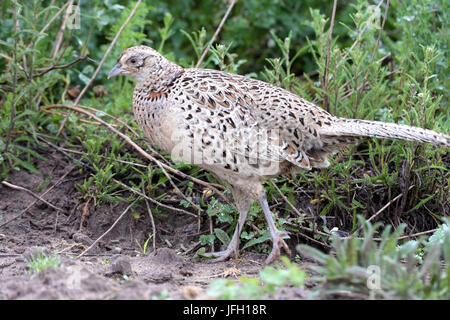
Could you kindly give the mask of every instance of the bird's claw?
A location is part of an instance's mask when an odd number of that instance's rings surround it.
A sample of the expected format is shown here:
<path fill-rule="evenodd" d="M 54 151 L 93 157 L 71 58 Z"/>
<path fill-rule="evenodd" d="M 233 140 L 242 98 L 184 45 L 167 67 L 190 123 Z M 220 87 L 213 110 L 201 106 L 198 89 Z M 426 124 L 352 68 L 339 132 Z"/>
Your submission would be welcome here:
<path fill-rule="evenodd" d="M 238 258 L 238 252 L 234 249 L 227 248 L 226 250 L 217 252 L 212 252 L 204 253 L 204 256 L 208 257 L 212 257 L 213 259 L 210 260 L 211 263 L 220 262 L 224 261 L 232 257 Z"/>
<path fill-rule="evenodd" d="M 272 238 L 273 243 L 273 247 L 271 252 L 267 259 L 265 261 L 266 264 L 270 264 L 277 260 L 280 257 L 281 251 L 280 249 L 283 248 L 286 253 L 290 256 L 291 252 L 288 246 L 284 240 L 283 241 L 283 236 L 288 234 L 284 231 L 277 231 L 276 235 Z"/>

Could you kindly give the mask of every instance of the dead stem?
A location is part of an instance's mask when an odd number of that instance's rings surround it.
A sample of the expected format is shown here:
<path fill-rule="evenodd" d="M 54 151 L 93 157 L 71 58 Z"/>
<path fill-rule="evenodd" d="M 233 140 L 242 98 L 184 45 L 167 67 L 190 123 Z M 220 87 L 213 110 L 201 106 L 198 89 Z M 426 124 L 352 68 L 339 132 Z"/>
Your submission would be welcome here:
<path fill-rule="evenodd" d="M 6 186 L 16 190 L 23 191 L 29 194 L 35 198 L 41 201 L 54 209 L 58 211 L 66 211 L 50 203 L 44 199 L 40 196 L 29 190 L 23 187 L 12 184 L 6 181 L 2 181 L 2 185 L 3 184 Z"/>
<path fill-rule="evenodd" d="M 131 187 L 116 179 L 112 179 L 112 181 L 120 185 L 124 188 L 144 198 L 145 199 L 149 200 L 155 204 L 164 208 L 168 209 L 185 214 L 192 216 L 196 218 L 198 217 L 194 214 L 188 211 L 164 204 L 138 191 Z"/>
<path fill-rule="evenodd" d="M 152 237 L 152 241 L 153 251 L 156 251 L 156 229 L 154 220 L 150 206 L 146 198 L 144 198 L 144 199 L 147 209 L 152 226 L 153 233 Z M 145 194 L 145 191 L 143 185 L 142 188 L 142 193 Z"/>
<path fill-rule="evenodd" d="M 73 5 L 73 0 L 69 0 L 68 3 L 67 9 L 66 11 L 59 30 L 58 31 L 53 47 L 53 49 L 51 55 L 51 59 L 55 59 L 57 55 L 63 39 L 65 32 L 68 20 L 69 20 L 71 12 Z"/>
<path fill-rule="evenodd" d="M 84 255 L 91 249 L 105 236 L 115 227 L 120 220 L 129 210 L 138 200 L 139 199 L 136 199 L 128 206 L 116 220 L 109 229 L 105 232 L 96 240 L 86 249 L 79 255 L 75 258 L 77 259 L 83 256 Z"/>
<path fill-rule="evenodd" d="M 195 67 L 199 68 L 210 48 L 212 44 L 215 40 L 223 26 L 237 0 L 231 0 L 230 4 L 220 23 L 217 28 L 213 36 L 204 50 L 202 54 Z"/>
<path fill-rule="evenodd" d="M 387 0 L 385 11 L 382 23 L 377 40 L 372 52 L 372 56 L 363 79 L 362 84 L 358 89 L 356 101 L 356 104 L 353 116 L 355 119 L 357 115 L 357 111 L 364 89 L 368 83 L 367 79 L 370 71 L 371 65 L 373 64 L 376 54 L 381 38 L 385 24 L 389 7 L 389 4 L 390 0 Z"/>
<path fill-rule="evenodd" d="M 274 187 L 283 199 L 287 205 L 288 204 L 291 207 L 298 216 L 300 218 L 304 218 L 305 216 L 305 214 L 303 214 L 293 205 L 290 202 L 273 181 L 274 180 L 270 180 L 271 185 Z"/>
<path fill-rule="evenodd" d="M 39 200 L 39 199 L 36 199 L 18 214 L 12 218 L 0 225 L 0 229 L 16 219 L 21 216 L 34 206 Z M 43 197 L 58 185 L 59 185 L 64 178 L 76 167 L 70 167 L 68 171 L 56 181 L 53 185 L 40 195 L 40 198 L 42 198 Z"/>
<path fill-rule="evenodd" d="M 323 79 L 323 89 L 325 93 L 327 92 L 328 80 L 329 65 L 330 61 L 330 56 L 332 37 L 333 30 L 336 12 L 337 2 L 337 0 L 334 0 L 330 25 L 330 28 L 328 38 L 328 45 L 326 57 L 326 62 Z M 328 111 L 329 111 L 329 101 L 328 96 L 326 93 L 324 97 L 323 107 Z"/>

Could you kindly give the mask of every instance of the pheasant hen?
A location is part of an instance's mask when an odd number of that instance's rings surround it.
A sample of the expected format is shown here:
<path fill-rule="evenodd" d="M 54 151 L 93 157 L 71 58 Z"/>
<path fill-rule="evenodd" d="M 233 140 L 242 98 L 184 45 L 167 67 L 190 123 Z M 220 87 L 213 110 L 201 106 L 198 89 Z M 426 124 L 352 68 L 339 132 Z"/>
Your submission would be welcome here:
<path fill-rule="evenodd" d="M 238 223 L 226 251 L 209 253 L 219 261 L 238 255 L 240 234 L 253 201 L 259 201 L 267 221 L 273 244 L 272 251 L 265 262 L 271 263 L 279 257 L 281 248 L 290 253 L 287 245 L 283 239 L 284 233 L 277 229 L 267 202 L 265 192 L 261 182 L 272 177 L 300 169 L 323 168 L 329 165 L 328 157 L 348 145 L 355 144 L 362 137 L 373 137 L 412 140 L 450 147 L 450 136 L 420 128 L 396 124 L 335 117 L 317 106 L 286 90 L 258 80 L 214 70 L 193 68 L 185 69 L 166 59 L 151 47 L 137 46 L 126 49 L 119 58 L 116 66 L 110 71 L 108 78 L 117 75 L 131 76 L 136 82 L 133 98 L 133 109 L 136 120 L 150 141 L 165 152 L 182 161 L 195 164 L 207 170 L 230 186 L 239 214 Z"/>

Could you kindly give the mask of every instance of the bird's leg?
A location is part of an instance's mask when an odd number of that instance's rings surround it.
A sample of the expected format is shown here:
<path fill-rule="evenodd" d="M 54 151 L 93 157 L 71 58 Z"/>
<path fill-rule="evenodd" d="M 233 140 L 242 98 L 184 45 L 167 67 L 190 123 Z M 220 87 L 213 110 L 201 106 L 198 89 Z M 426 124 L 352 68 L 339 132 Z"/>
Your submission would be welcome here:
<path fill-rule="evenodd" d="M 211 257 L 216 257 L 211 262 L 218 262 L 223 261 L 231 257 L 238 257 L 239 253 L 239 237 L 248 214 L 248 210 L 239 213 L 239 219 L 232 238 L 226 249 L 224 251 L 214 252 L 205 253 L 205 255 Z"/>
<path fill-rule="evenodd" d="M 291 253 L 289 248 L 285 241 L 283 240 L 283 236 L 287 235 L 287 231 L 281 231 L 277 229 L 272 217 L 272 213 L 271 212 L 267 201 L 266 196 L 263 190 L 259 198 L 259 202 L 263 210 L 266 220 L 268 224 L 273 244 L 272 250 L 265 262 L 268 264 L 272 263 L 280 257 L 280 250 L 282 246 L 289 256 Z"/>
<path fill-rule="evenodd" d="M 239 190 L 233 189 L 233 193 L 239 212 L 239 216 L 237 224 L 232 238 L 226 249 L 223 251 L 206 253 L 205 255 L 209 257 L 216 257 L 211 262 L 218 262 L 223 261 L 233 256 L 237 258 L 239 254 L 239 241 L 240 235 L 253 201 L 249 199 L 241 192 Z"/>

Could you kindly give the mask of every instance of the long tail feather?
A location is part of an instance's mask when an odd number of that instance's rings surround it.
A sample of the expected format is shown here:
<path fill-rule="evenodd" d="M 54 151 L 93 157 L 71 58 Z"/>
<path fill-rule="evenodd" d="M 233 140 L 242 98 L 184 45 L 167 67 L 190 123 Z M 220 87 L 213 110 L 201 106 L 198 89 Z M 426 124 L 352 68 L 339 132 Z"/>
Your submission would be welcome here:
<path fill-rule="evenodd" d="M 392 123 L 386 123 L 377 121 L 373 121 L 354 119 L 346 119 L 340 118 L 333 125 L 320 132 L 321 135 L 338 136 L 362 136 L 382 138 L 400 139 L 403 140 L 417 141 L 434 144 L 434 145 L 450 147 L 450 136 L 427 129 Z"/>

